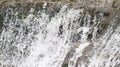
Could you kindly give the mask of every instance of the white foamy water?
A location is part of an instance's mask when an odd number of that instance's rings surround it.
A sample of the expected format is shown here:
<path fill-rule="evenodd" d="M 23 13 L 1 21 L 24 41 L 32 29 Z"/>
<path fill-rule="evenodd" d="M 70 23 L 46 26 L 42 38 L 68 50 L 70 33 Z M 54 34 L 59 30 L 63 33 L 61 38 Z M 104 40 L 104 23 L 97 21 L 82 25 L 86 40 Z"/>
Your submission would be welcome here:
<path fill-rule="evenodd" d="M 32 7 L 30 11 L 32 13 L 28 14 L 26 18 L 19 19 L 18 16 L 17 11 L 16 13 L 11 9 L 8 10 L 6 15 L 4 18 L 4 23 L 3 30 L 0 37 L 0 67 L 120 67 L 120 25 L 116 25 L 117 21 L 111 21 L 110 25 L 108 25 L 108 27 L 104 32 L 103 34 L 98 33 L 98 30 L 104 29 L 101 27 L 102 21 L 102 15 L 98 16 L 96 15 L 92 16 L 88 13 L 84 14 L 82 9 L 78 9 L 68 8 L 67 6 L 63 6 L 60 10 L 54 17 L 50 18 L 49 15 L 44 12 L 40 11 L 39 10 L 37 15 L 32 14 L 35 11 Z"/>

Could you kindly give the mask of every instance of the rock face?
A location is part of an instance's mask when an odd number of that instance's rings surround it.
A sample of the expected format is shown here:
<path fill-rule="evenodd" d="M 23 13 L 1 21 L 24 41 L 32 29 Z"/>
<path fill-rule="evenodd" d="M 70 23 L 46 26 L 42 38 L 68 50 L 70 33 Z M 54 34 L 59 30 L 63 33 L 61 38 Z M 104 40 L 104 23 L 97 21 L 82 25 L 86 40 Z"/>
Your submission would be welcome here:
<path fill-rule="evenodd" d="M 89 7 L 87 8 L 92 7 L 92 8 L 101 7 L 110 7 L 117 8 L 119 5 L 119 0 L 1 0 L 0 3 L 3 5 L 5 5 L 6 2 L 8 5 L 14 5 L 16 3 L 22 3 L 20 4 L 24 5 L 28 3 L 33 3 L 40 2 L 44 2 L 54 4 L 55 3 L 63 5 L 68 4 L 73 5 L 73 7 L 79 7 L 81 5 L 85 6 L 83 7 Z M 79 4 L 80 5 L 78 5 L 78 4 Z M 75 5 L 76 5 L 77 6 L 75 6 Z"/>
<path fill-rule="evenodd" d="M 54 16 L 54 12 L 55 13 L 59 12 L 60 8 L 64 5 L 68 5 L 70 8 L 74 8 L 79 9 L 83 8 L 85 13 L 88 12 L 92 15 L 97 14 L 103 13 L 105 18 L 106 23 L 110 21 L 114 16 L 115 15 L 119 12 L 117 11 L 120 11 L 120 0 L 1 0 L 0 3 L 0 9 L 1 7 L 0 11 L 1 13 L 0 15 L 1 19 L 0 24 L 0 28 L 1 30 L 3 23 L 2 25 L 2 21 L 3 17 L 1 16 L 4 16 L 4 11 L 8 9 L 9 7 L 13 8 L 17 8 L 16 11 L 22 11 L 20 12 L 26 15 L 27 15 L 27 13 L 31 8 L 35 8 L 33 9 L 38 10 L 36 12 L 41 9 L 44 9 L 42 8 L 44 3 L 48 4 L 47 5 L 47 8 L 46 9 L 49 14 L 51 14 L 51 16 Z"/>
<path fill-rule="evenodd" d="M 107 16 L 114 12 L 116 13 L 118 13 L 114 11 L 118 11 L 119 10 L 120 2 L 119 0 L 1 0 L 0 3 L 0 9 L 1 7 L 0 11 L 3 11 L 9 7 L 19 7 L 17 8 L 21 7 L 26 10 L 27 13 L 29 9 L 30 11 L 31 6 L 32 8 L 34 4 L 35 6 L 35 7 L 38 11 L 39 7 L 42 7 L 42 5 L 45 1 L 47 4 L 48 10 L 53 11 L 59 11 L 59 8 L 64 5 L 69 5 L 70 7 L 79 8 L 84 8 L 86 12 L 87 11 L 88 11 L 92 13 L 104 13 L 105 16 Z"/>
<path fill-rule="evenodd" d="M 3 10 L 7 8 L 8 7 L 23 7 L 26 11 L 30 10 L 31 7 L 35 6 L 36 9 L 40 9 L 37 7 L 42 7 L 43 3 L 45 3 L 46 1 L 48 9 L 51 10 L 56 11 L 54 10 L 59 10 L 60 7 L 64 5 L 68 5 L 70 7 L 75 8 L 79 8 L 77 9 L 82 8 L 84 8 L 85 13 L 87 11 L 93 13 L 104 13 L 105 16 L 107 16 L 113 13 L 114 11 L 114 14 L 118 12 L 115 11 L 119 11 L 120 1 L 118 0 L 1 0 L 0 3 L 0 8 L 1 8 L 0 10 Z"/>

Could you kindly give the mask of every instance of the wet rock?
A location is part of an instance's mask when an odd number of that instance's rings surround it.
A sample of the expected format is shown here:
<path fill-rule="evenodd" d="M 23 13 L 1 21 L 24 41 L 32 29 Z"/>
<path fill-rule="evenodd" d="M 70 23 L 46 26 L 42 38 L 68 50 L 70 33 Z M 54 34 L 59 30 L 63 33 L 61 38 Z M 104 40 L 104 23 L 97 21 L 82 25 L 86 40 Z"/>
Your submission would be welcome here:
<path fill-rule="evenodd" d="M 88 34 L 88 36 L 87 40 L 91 40 L 93 36 L 92 34 Z"/>
<path fill-rule="evenodd" d="M 74 42 L 78 42 L 81 38 L 80 34 L 79 33 L 75 33 L 74 35 L 73 33 L 72 40 L 73 44 Z"/>
<path fill-rule="evenodd" d="M 63 64 L 62 67 L 68 67 L 68 64 Z"/>
<path fill-rule="evenodd" d="M 58 35 L 62 35 L 63 33 L 63 25 L 60 25 L 59 27 L 59 31 Z"/>
<path fill-rule="evenodd" d="M 120 64 L 116 64 L 115 67 L 120 67 Z"/>

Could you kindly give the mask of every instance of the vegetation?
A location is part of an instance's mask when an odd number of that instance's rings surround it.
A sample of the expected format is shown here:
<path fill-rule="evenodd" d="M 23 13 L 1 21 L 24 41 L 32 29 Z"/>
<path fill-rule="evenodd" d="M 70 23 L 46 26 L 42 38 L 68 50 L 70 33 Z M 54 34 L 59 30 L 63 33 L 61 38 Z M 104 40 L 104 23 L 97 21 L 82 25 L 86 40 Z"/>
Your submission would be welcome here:
<path fill-rule="evenodd" d="M 63 64 L 62 67 L 68 67 L 68 64 Z"/>

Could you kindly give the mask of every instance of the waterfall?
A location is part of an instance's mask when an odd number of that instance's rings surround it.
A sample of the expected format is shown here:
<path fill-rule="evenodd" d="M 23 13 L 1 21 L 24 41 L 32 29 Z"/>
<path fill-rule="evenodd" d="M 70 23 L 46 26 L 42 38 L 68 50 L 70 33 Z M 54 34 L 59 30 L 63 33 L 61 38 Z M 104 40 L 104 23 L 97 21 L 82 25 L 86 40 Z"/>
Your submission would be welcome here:
<path fill-rule="evenodd" d="M 54 14 L 54 16 L 50 16 L 50 14 L 45 12 L 44 10 L 39 10 L 35 15 L 34 12 L 37 11 L 33 8 L 32 7 L 26 16 L 25 15 L 19 16 L 19 12 L 13 10 L 15 9 L 11 8 L 10 8 L 5 11 L 6 14 L 4 15 L 2 31 L 0 35 L 0 67 L 120 67 L 120 18 L 119 14 L 115 16 L 111 19 L 107 19 L 111 21 L 104 21 L 104 14 L 102 13 L 92 15 L 90 12 L 84 12 L 84 8 L 78 9 L 70 8 L 66 5 L 62 7 L 61 7 L 59 12 Z M 46 5 L 45 3 L 43 9 L 45 9 Z"/>

